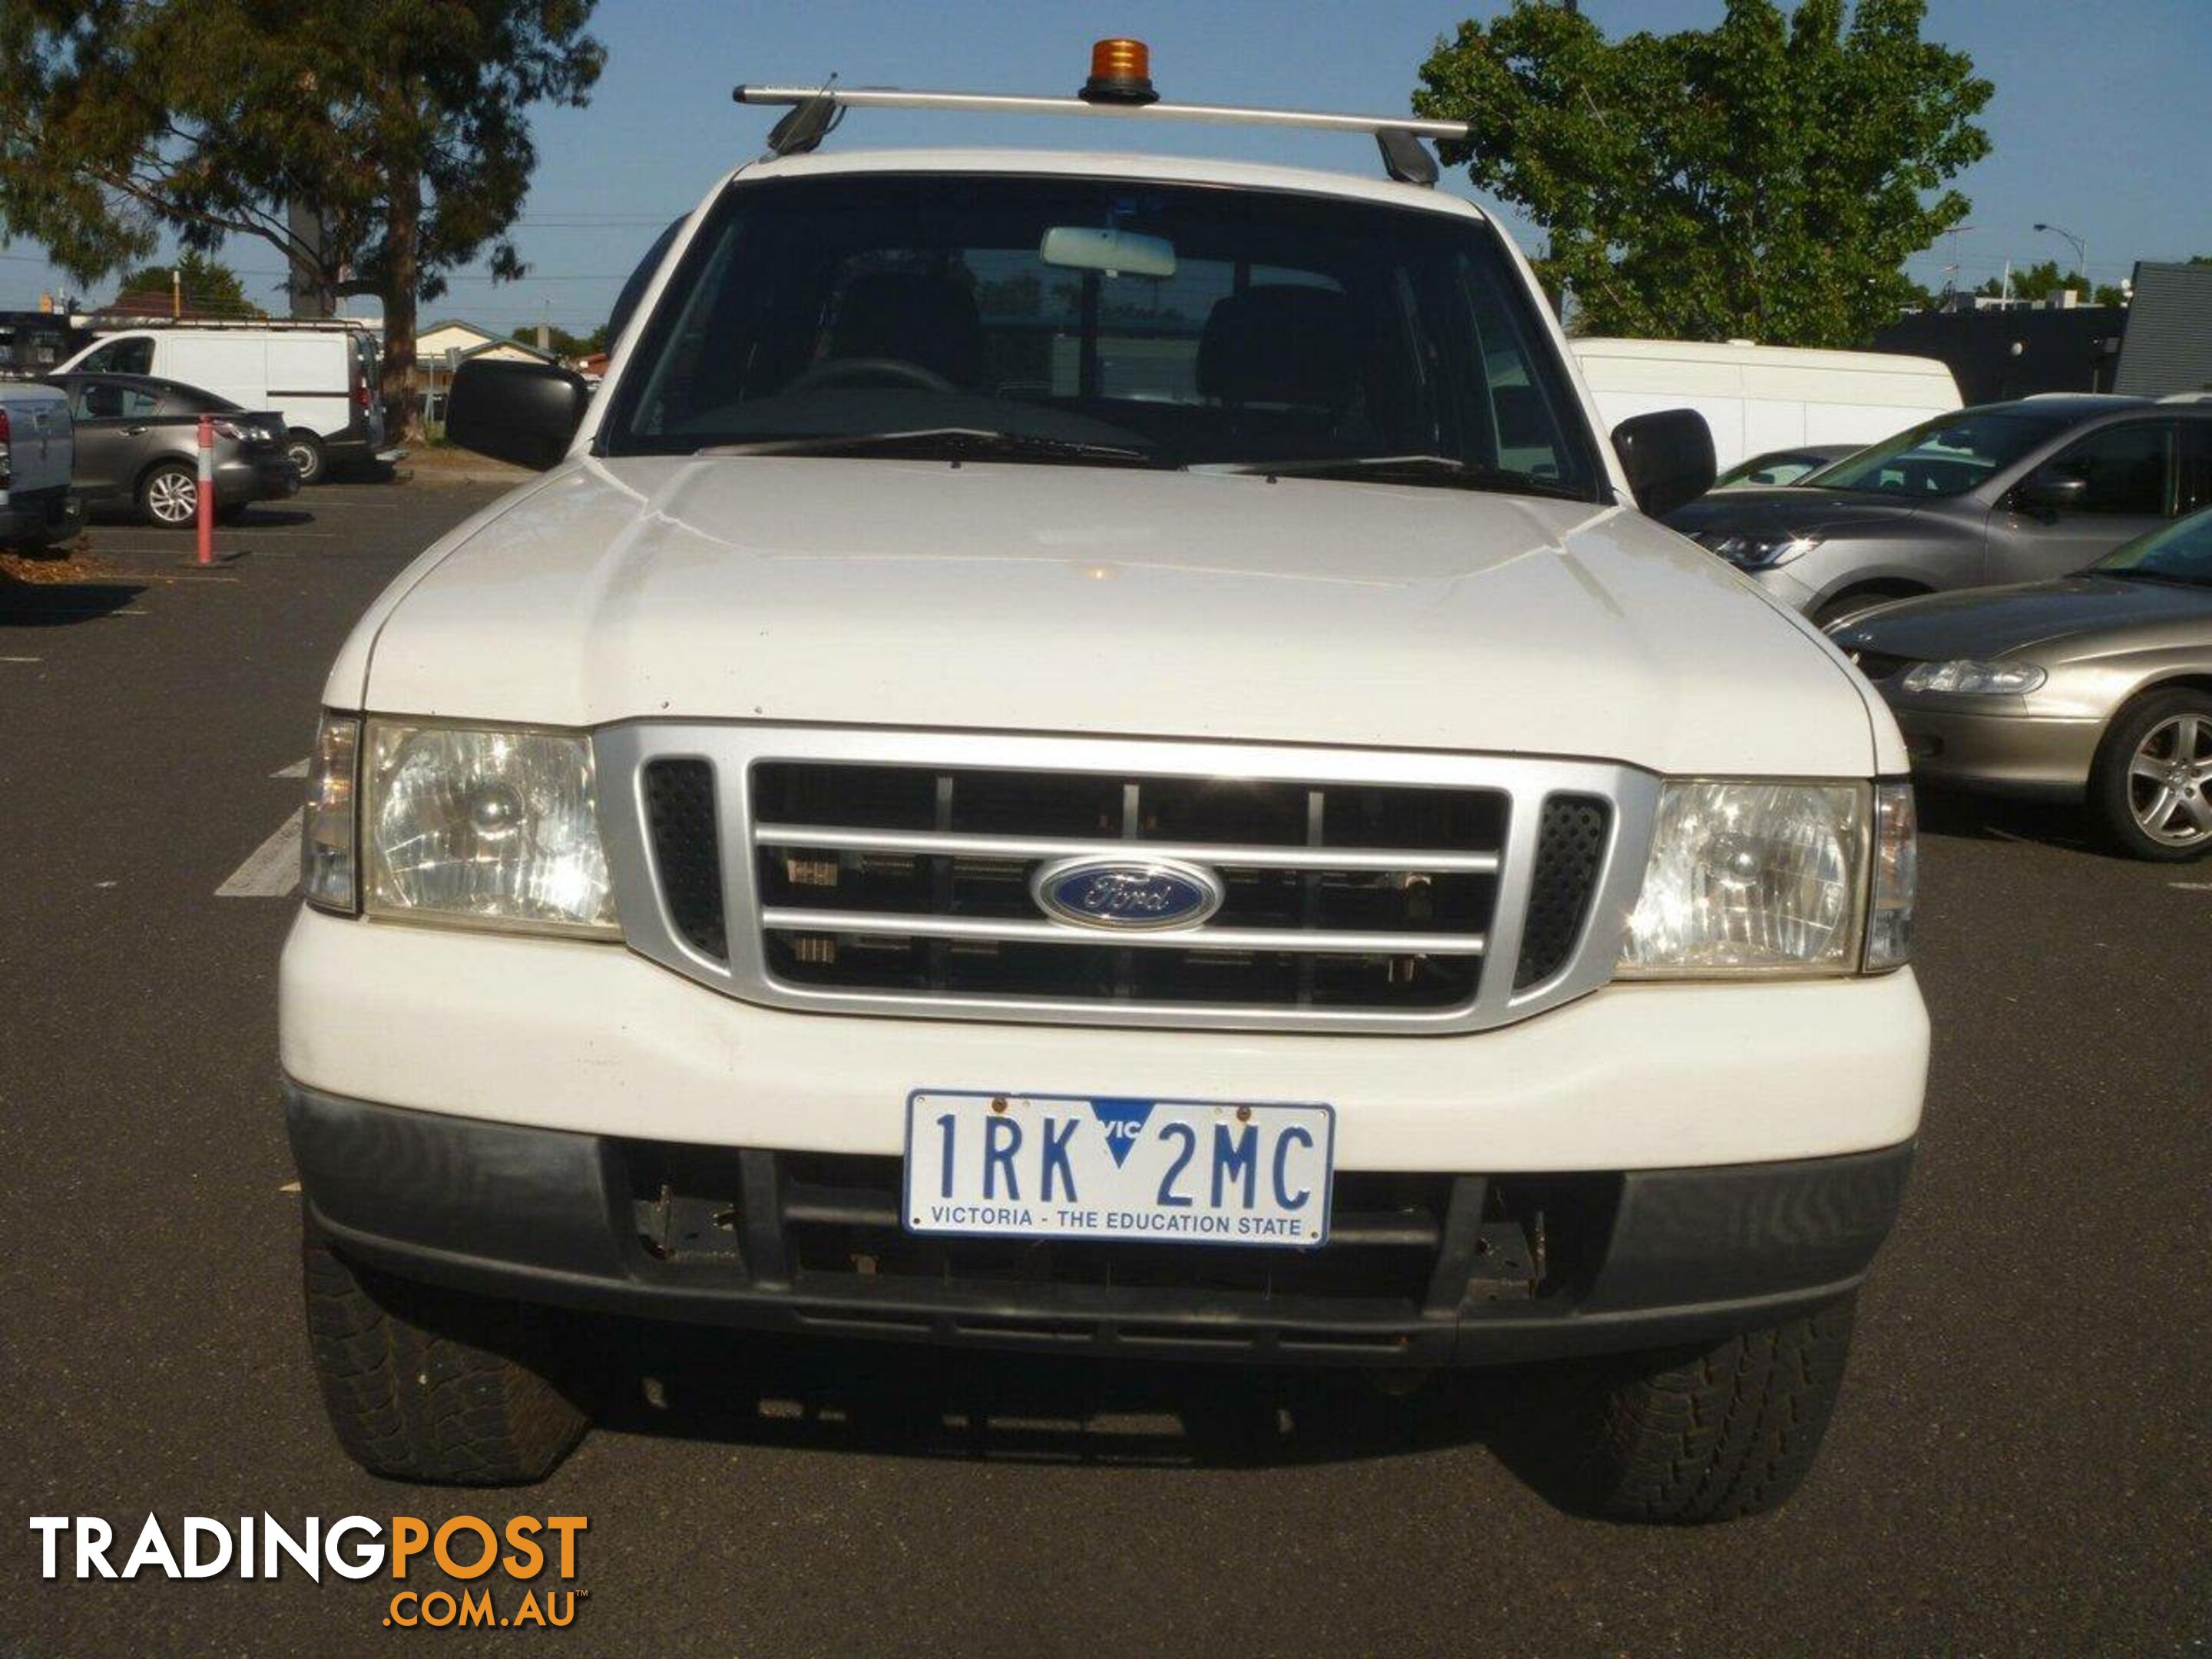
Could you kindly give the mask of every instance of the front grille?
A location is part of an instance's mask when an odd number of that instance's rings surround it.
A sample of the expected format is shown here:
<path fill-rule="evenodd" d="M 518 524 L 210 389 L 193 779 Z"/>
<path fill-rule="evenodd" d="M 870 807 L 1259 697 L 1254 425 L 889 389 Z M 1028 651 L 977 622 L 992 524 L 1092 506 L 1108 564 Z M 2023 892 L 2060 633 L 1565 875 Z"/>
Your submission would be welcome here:
<path fill-rule="evenodd" d="M 611 826 L 617 900 L 633 947 L 730 994 L 775 1006 L 948 1018 L 1009 1018 L 1103 1024 L 1449 1031 L 1503 1024 L 1592 988 L 1607 979 L 1656 792 L 1650 775 L 1602 763 L 1068 738 L 738 727 L 617 727 L 597 738 L 609 799 L 635 803 Z M 1216 908 L 1155 931 L 1115 930 L 1050 914 L 1035 887 L 1048 865 L 1091 858 L 1191 866 L 1218 890 Z"/>
<path fill-rule="evenodd" d="M 698 1285 L 749 1284 L 783 1290 L 811 1307 L 801 1322 L 1046 1345 L 1091 1340 L 1106 1324 L 1118 1346 L 1250 1345 L 1257 1328 L 1273 1328 L 1272 1346 L 1284 1349 L 1396 1348 L 1409 1322 L 1540 1307 L 1566 1311 L 1588 1291 L 1615 1224 L 1620 1177 L 1607 1174 L 1536 1176 L 1341 1171 L 1334 1176 L 1329 1242 L 1310 1251 L 1135 1241 L 945 1237 L 910 1234 L 901 1226 L 902 1162 L 896 1157 L 781 1152 L 644 1142 L 611 1142 L 613 1189 L 626 1195 L 640 1275 Z"/>
<path fill-rule="evenodd" d="M 752 779 L 756 872 L 767 966 L 779 979 L 804 987 L 881 993 L 1349 1009 L 1455 1007 L 1474 998 L 1496 896 L 1507 801 L 1495 791 L 1340 787 L 1092 773 L 1033 774 L 780 762 L 757 764 Z M 1041 915 L 1028 884 L 1037 866 L 1060 855 L 1129 852 L 1198 860 L 1220 876 L 1226 898 L 1203 928 L 1150 938 L 1073 931 Z"/>

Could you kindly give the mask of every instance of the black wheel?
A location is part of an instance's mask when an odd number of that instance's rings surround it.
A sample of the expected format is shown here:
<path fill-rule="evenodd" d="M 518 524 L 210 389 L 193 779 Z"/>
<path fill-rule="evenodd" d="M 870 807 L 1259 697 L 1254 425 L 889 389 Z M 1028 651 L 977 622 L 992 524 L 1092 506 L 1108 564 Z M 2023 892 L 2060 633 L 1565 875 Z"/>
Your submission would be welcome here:
<path fill-rule="evenodd" d="M 1772 1510 L 1790 1497 L 1809 1468 L 1835 1407 L 1849 1346 L 1855 1298 L 1847 1297 L 1808 1316 L 1746 1333 L 1701 1351 L 1638 1356 L 1596 1373 L 1594 1385 L 1550 1425 L 1577 1443 L 1559 1449 L 1573 1470 L 1576 1503 L 1611 1519 L 1690 1525 L 1734 1519 Z"/>
<path fill-rule="evenodd" d="M 149 470 L 140 481 L 137 501 L 141 517 L 148 523 L 165 528 L 181 528 L 192 525 L 198 516 L 198 480 L 196 467 L 181 462 L 164 462 Z"/>
<path fill-rule="evenodd" d="M 552 1378 L 560 1369 L 553 1326 L 542 1310 L 398 1280 L 349 1263 L 310 1231 L 304 1243 L 306 1303 L 313 1357 L 330 1420 L 343 1450 L 371 1474 L 416 1481 L 489 1486 L 535 1482 L 551 1472 L 583 1433 L 587 1417 Z"/>
<path fill-rule="evenodd" d="M 328 464 L 324 444 L 315 434 L 301 429 L 293 429 L 287 434 L 287 453 L 298 469 L 300 483 L 304 486 L 321 482 L 326 474 Z"/>
<path fill-rule="evenodd" d="M 2118 849 L 2138 859 L 2166 862 L 2185 862 L 2212 853 L 2212 693 L 2185 689 L 2147 694 L 2121 708 L 2100 745 L 2090 781 L 2089 802 Z"/>

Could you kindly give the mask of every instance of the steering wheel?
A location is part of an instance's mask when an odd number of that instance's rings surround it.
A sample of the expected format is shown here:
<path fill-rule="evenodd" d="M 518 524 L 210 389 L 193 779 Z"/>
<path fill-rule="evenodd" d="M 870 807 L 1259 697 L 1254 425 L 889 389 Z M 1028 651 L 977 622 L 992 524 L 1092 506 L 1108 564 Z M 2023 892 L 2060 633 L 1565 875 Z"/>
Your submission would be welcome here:
<path fill-rule="evenodd" d="M 908 360 L 888 357 L 854 356 L 824 359 L 809 366 L 784 386 L 786 393 L 878 379 L 888 379 L 933 392 L 957 394 L 958 388 L 951 380 L 920 363 Z"/>

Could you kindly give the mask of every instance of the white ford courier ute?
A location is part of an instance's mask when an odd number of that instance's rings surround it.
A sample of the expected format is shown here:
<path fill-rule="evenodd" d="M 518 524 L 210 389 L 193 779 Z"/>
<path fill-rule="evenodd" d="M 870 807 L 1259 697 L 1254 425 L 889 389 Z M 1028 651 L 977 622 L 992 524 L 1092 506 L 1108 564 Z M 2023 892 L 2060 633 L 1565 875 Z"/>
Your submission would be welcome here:
<path fill-rule="evenodd" d="M 594 1314 L 1056 1353 L 1404 1369 L 1561 1361 L 1556 1432 L 1580 1436 L 1591 1506 L 1652 1521 L 1721 1519 L 1779 1502 L 1810 1462 L 1839 1386 L 1856 1292 L 1898 1209 L 1922 1106 L 1929 1027 L 1909 967 L 1915 839 L 1905 754 L 1883 704 L 1812 629 L 1651 519 L 1711 480 L 1711 447 L 1696 416 L 1644 416 L 1607 441 L 1525 262 L 1481 211 L 1439 191 L 1413 134 L 1464 136 L 1449 124 L 1244 113 L 1378 131 L 1395 181 L 1176 159 L 1006 151 L 814 154 L 836 108 L 959 95 L 740 88 L 743 100 L 792 104 L 768 159 L 735 170 L 650 258 L 598 392 L 543 365 L 473 364 L 453 392 L 456 437 L 546 470 L 426 550 L 362 620 L 329 676 L 307 811 L 306 896 L 280 974 L 285 1107 L 305 1196 L 309 1328 L 329 1408 L 346 1450 L 382 1474 L 477 1483 L 540 1477 L 582 1431 L 589 1404 L 567 1355 Z M 1135 119 L 1237 112 L 1131 102 L 1142 82 L 1107 73 L 1068 108 Z"/>

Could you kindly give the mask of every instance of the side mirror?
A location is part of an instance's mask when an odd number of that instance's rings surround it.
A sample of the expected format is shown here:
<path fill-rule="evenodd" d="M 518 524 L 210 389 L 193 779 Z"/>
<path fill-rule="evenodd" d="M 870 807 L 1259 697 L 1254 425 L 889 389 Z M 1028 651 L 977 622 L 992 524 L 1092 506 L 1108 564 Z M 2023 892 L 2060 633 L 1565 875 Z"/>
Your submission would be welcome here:
<path fill-rule="evenodd" d="M 592 392 L 586 380 L 569 370 L 544 362 L 476 359 L 464 362 L 456 373 L 447 398 L 446 434 L 451 442 L 486 456 L 540 471 L 554 466 L 567 451 L 580 423 Z"/>
<path fill-rule="evenodd" d="M 2078 506 L 2087 492 L 2087 481 L 2081 477 L 2066 475 L 2047 466 L 2036 471 L 2016 489 L 2016 497 L 2020 503 L 2030 509 L 2053 514 Z"/>
<path fill-rule="evenodd" d="M 1658 411 L 1630 418 L 1615 428 L 1611 436 L 1639 510 L 1656 520 L 1707 493 L 1717 477 L 1715 449 L 1710 428 L 1702 415 L 1690 409 Z"/>

